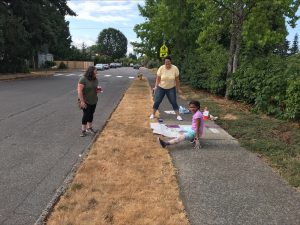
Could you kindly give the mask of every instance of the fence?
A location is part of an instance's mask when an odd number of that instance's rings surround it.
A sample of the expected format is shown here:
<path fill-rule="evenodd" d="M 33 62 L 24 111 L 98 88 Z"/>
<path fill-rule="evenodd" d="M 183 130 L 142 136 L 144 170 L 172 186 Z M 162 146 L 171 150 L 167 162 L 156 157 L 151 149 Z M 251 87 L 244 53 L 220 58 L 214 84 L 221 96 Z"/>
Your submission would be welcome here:
<path fill-rule="evenodd" d="M 86 61 L 54 61 L 58 67 L 61 62 L 63 62 L 66 66 L 67 64 L 68 69 L 86 69 L 90 66 L 93 66 L 94 64 L 94 62 Z"/>

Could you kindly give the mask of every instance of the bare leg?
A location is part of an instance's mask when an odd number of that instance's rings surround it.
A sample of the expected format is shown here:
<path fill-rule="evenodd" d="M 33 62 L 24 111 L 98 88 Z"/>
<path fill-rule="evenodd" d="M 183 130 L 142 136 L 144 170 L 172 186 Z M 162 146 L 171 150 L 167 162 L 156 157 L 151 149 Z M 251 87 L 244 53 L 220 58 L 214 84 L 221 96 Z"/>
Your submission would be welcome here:
<path fill-rule="evenodd" d="M 185 136 L 186 135 L 182 134 L 180 135 L 179 136 L 179 137 L 172 139 L 166 142 L 168 145 L 176 144 L 180 142 L 185 140 Z"/>
<path fill-rule="evenodd" d="M 179 143 L 180 142 L 184 140 L 185 140 L 185 135 L 183 134 L 182 133 L 179 137 L 172 139 L 168 141 L 165 141 L 160 138 L 158 138 L 160 145 L 164 148 L 166 148 L 166 146 Z"/>

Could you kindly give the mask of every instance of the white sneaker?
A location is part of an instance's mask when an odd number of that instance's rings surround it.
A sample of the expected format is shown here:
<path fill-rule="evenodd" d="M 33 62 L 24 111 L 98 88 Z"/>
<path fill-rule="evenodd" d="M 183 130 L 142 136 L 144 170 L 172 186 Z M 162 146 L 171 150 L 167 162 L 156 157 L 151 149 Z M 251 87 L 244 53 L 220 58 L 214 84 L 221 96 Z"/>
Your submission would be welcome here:
<path fill-rule="evenodd" d="M 152 119 L 154 119 L 154 114 L 151 114 L 149 118 Z"/>
<path fill-rule="evenodd" d="M 179 114 L 177 117 L 177 120 L 182 121 L 183 120 L 181 116 Z"/>

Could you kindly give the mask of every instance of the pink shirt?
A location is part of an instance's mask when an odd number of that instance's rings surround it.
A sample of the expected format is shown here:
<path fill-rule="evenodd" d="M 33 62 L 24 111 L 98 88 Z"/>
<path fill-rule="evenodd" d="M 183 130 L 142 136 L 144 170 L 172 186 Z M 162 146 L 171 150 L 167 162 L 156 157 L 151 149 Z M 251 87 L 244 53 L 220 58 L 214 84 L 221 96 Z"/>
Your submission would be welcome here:
<path fill-rule="evenodd" d="M 201 137 L 203 133 L 204 122 L 203 115 L 198 109 L 197 113 L 196 111 L 192 118 L 192 129 L 196 132 L 197 127 L 196 126 L 196 120 L 200 118 L 200 122 L 199 133 Z"/>

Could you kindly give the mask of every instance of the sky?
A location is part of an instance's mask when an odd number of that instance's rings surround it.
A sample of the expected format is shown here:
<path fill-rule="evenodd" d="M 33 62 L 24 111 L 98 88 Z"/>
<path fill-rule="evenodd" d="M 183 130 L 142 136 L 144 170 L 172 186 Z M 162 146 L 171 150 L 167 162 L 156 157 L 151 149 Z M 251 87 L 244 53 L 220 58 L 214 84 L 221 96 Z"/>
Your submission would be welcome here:
<path fill-rule="evenodd" d="M 81 48 L 83 41 L 88 47 L 96 43 L 99 34 L 103 29 L 110 28 L 114 28 L 122 32 L 126 37 L 128 41 L 128 49 L 127 53 L 134 53 L 130 42 L 135 41 L 140 41 L 133 30 L 134 26 L 144 22 L 145 18 L 140 15 L 137 4 L 144 6 L 144 0 L 69 0 L 66 4 L 78 15 L 75 17 L 66 16 L 66 20 L 70 21 L 69 27 L 73 43 L 76 47 Z M 296 33 L 300 36 L 300 20 L 298 20 L 296 28 L 293 29 L 288 26 L 287 27 L 289 34 L 286 38 L 291 42 L 292 42 Z M 297 13 L 300 17 L 300 8 Z"/>
<path fill-rule="evenodd" d="M 66 3 L 77 15 L 76 17 L 67 16 L 66 20 L 70 22 L 69 25 L 73 43 L 76 47 L 81 48 L 83 41 L 88 47 L 96 43 L 99 34 L 103 29 L 114 28 L 122 32 L 128 40 L 128 53 L 134 53 L 130 42 L 139 40 L 133 30 L 134 26 L 137 24 L 143 23 L 146 19 L 139 15 L 138 4 L 144 6 L 144 0 L 71 0 Z"/>

